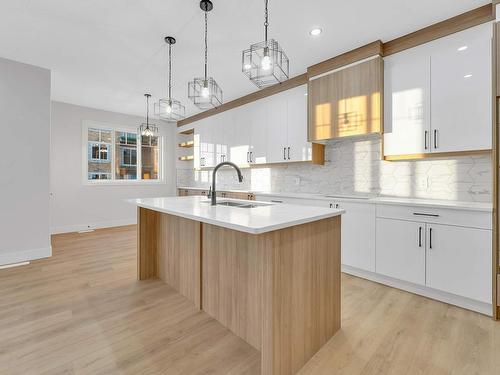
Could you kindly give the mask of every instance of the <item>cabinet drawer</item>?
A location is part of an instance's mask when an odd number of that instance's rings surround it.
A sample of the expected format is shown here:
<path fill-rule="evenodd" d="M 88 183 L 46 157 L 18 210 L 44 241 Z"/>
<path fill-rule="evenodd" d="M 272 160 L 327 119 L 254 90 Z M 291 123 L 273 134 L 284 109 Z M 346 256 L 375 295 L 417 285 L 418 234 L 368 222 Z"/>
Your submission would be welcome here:
<path fill-rule="evenodd" d="M 412 206 L 377 204 L 376 213 L 379 218 L 397 219 L 404 220 L 420 221 L 429 223 L 444 224 L 469 227 L 474 228 L 491 229 L 492 225 L 492 216 L 490 212 L 478 211 L 460 210 L 439 208 Z"/>

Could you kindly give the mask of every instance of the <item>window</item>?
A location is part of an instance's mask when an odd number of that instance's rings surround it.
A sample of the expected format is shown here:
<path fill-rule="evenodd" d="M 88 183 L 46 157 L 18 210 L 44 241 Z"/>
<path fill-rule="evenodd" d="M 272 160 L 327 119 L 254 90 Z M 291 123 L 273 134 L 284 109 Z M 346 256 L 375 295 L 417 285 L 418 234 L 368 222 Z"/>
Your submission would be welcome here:
<path fill-rule="evenodd" d="M 143 137 L 134 129 L 124 129 L 107 125 L 92 123 L 84 126 L 84 138 L 86 153 L 84 172 L 84 181 L 89 182 L 106 182 L 161 181 L 161 151 L 162 140 L 160 136 Z"/>
<path fill-rule="evenodd" d="M 89 128 L 88 131 L 87 151 L 88 157 L 88 166 L 87 171 L 89 180 L 107 180 L 111 179 L 111 137 L 111 131 L 107 130 Z"/>

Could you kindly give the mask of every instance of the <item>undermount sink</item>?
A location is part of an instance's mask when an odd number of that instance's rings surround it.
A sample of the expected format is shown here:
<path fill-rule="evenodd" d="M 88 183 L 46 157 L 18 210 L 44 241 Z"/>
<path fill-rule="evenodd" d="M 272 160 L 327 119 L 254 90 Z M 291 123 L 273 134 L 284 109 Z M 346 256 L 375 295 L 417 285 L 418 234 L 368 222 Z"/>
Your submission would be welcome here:
<path fill-rule="evenodd" d="M 216 203 L 218 205 L 234 207 L 243 208 L 254 208 L 262 206 L 265 206 L 274 205 L 270 203 L 245 202 L 239 201 L 220 201 Z M 204 202 L 209 204 L 212 202 Z"/>
<path fill-rule="evenodd" d="M 236 206 L 236 207 L 240 206 L 245 203 L 238 202 L 228 201 L 221 201 L 216 203 L 218 204 L 216 205 L 232 206 Z"/>

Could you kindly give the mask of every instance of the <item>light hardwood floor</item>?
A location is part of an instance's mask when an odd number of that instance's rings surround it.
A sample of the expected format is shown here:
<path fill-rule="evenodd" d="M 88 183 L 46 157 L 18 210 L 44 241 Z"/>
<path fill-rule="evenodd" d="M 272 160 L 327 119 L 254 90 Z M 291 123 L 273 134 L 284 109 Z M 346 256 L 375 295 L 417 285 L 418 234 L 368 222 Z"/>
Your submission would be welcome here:
<path fill-rule="evenodd" d="M 160 281 L 136 281 L 136 228 L 131 226 L 97 231 L 89 234 L 66 234 L 53 237 L 53 257 L 18 268 L 0 270 L 0 374 L 259 374 L 260 356 L 256 350 L 204 313 L 198 311 L 188 300 Z M 300 370 L 300 375 L 361 374 L 500 374 L 500 324 L 485 316 L 343 274 L 342 301 L 342 329 Z"/>

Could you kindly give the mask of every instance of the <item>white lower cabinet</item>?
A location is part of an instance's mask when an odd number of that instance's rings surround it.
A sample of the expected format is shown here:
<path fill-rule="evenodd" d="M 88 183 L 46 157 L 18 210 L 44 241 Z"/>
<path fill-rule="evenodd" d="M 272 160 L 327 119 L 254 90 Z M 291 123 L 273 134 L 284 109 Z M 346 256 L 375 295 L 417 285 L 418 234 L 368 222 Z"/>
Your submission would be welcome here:
<path fill-rule="evenodd" d="M 341 260 L 344 272 L 396 287 L 439 300 L 484 313 L 489 314 L 492 295 L 491 271 L 492 267 L 492 245 L 491 212 L 482 211 L 399 205 L 338 199 L 329 200 L 263 195 L 256 195 L 257 200 L 272 202 L 276 204 L 283 203 L 345 209 L 345 213 L 342 217 L 341 236 Z"/>
<path fill-rule="evenodd" d="M 376 273 L 421 285 L 425 285 L 425 223 L 381 218 L 377 218 L 376 223 Z"/>
<path fill-rule="evenodd" d="M 342 216 L 341 237 L 341 260 L 342 264 L 373 272 L 375 272 L 375 205 L 371 204 L 361 204 L 349 202 L 340 202 L 338 206 L 347 212 Z"/>
<path fill-rule="evenodd" d="M 491 230 L 434 224 L 427 224 L 426 278 L 426 285 L 429 287 L 469 298 L 487 303 L 491 303 L 492 284 L 491 279 L 491 266 L 492 256 L 491 252 L 492 234 Z"/>
<path fill-rule="evenodd" d="M 294 198 L 275 196 L 257 195 L 255 200 L 266 201 L 276 203 L 283 203 L 314 206 L 338 209 L 339 208 L 343 209 L 347 212 L 342 216 L 341 235 L 341 264 L 372 272 L 375 272 L 375 205 L 367 203 L 346 202 L 337 200 L 321 200 Z"/>
<path fill-rule="evenodd" d="M 377 205 L 376 234 L 377 241 L 376 252 L 376 273 L 427 287 L 427 295 L 469 308 L 474 308 L 470 300 L 485 304 L 491 304 L 492 296 L 491 272 L 492 268 L 492 244 L 491 213 L 482 211 L 423 208 L 408 206 L 397 206 Z M 475 310 L 485 312 L 484 306 Z"/>

